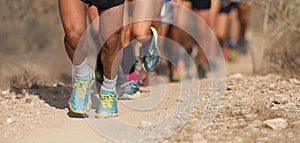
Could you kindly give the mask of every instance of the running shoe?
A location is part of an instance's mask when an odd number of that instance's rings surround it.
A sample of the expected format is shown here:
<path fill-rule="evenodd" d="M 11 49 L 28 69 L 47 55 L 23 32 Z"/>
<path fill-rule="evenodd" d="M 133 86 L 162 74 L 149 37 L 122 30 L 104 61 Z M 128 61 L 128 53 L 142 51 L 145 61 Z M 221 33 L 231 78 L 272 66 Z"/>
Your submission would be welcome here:
<path fill-rule="evenodd" d="M 90 110 L 91 104 L 90 89 L 93 82 L 94 82 L 95 76 L 94 72 L 90 69 L 90 73 L 89 77 L 84 78 L 80 77 L 75 77 L 75 83 L 74 83 L 72 92 L 68 103 L 69 103 L 70 110 L 74 113 L 79 114 L 84 114 L 88 112 Z"/>
<path fill-rule="evenodd" d="M 241 54 L 247 54 L 247 47 L 248 43 L 246 39 L 244 38 L 243 37 L 240 41 L 240 48 L 238 52 Z"/>
<path fill-rule="evenodd" d="M 240 48 L 237 42 L 233 40 L 229 40 L 228 44 L 230 49 L 229 52 L 229 61 L 236 61 L 238 57 L 238 49 Z"/>
<path fill-rule="evenodd" d="M 226 61 L 228 61 L 230 57 L 230 49 L 228 45 L 228 44 L 225 43 L 222 48 L 222 50 L 223 56 Z"/>
<path fill-rule="evenodd" d="M 173 82 L 179 82 L 180 80 L 180 74 L 178 70 L 179 69 L 175 69 L 177 68 L 172 64 L 170 62 L 170 81 Z"/>
<path fill-rule="evenodd" d="M 206 77 L 205 72 L 205 70 L 202 65 L 198 65 L 197 69 L 198 73 L 199 80 L 200 79 L 202 79 Z M 216 65 L 212 65 L 214 66 Z M 214 68 L 215 68 L 216 67 L 214 67 Z"/>
<path fill-rule="evenodd" d="M 208 69 L 213 72 L 217 71 L 218 67 L 217 68 L 217 64 L 214 60 L 210 60 L 206 62 L 208 62 Z M 199 70 L 199 69 L 198 68 L 198 70 Z"/>
<path fill-rule="evenodd" d="M 143 45 L 141 51 L 142 49 L 141 58 L 142 56 L 143 67 L 145 71 L 149 72 L 153 72 L 157 67 L 159 63 L 160 58 L 160 54 L 158 49 L 157 42 L 158 35 L 156 29 L 153 27 L 151 27 L 151 37 L 152 41 L 151 41 L 149 46 L 147 46 Z"/>
<path fill-rule="evenodd" d="M 95 116 L 97 118 L 101 118 L 116 117 L 117 115 L 118 109 L 117 105 L 117 101 L 116 92 L 102 91 L 101 90 L 100 95 L 99 104 L 97 112 Z"/>
<path fill-rule="evenodd" d="M 130 81 L 129 81 L 125 83 L 120 86 L 121 88 L 121 93 L 119 97 L 119 100 L 129 100 L 134 99 L 138 97 L 139 85 L 138 81 L 132 80 Z"/>

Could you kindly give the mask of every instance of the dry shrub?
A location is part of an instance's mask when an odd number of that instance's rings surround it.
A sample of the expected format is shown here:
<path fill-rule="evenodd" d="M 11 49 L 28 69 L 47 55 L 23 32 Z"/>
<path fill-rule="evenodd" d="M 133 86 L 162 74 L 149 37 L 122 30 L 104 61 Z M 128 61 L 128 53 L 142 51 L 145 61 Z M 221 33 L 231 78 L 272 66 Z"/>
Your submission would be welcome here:
<path fill-rule="evenodd" d="M 17 87 L 29 88 L 36 82 L 41 83 L 42 78 L 46 80 L 42 82 L 48 82 L 49 80 L 58 79 L 63 82 L 70 82 L 69 77 L 71 66 L 70 62 L 66 55 L 63 44 L 63 40 L 64 34 L 58 11 L 58 1 L 40 0 L 29 1 L 27 0 L 20 0 L 16 1 L 0 1 L 0 43 L 0 90 L 9 88 L 11 85 Z M 42 73 L 46 71 L 49 78 L 50 79 L 45 79 Z M 34 67 L 34 70 L 28 67 Z"/>
<path fill-rule="evenodd" d="M 264 50 L 262 58 L 262 67 L 264 73 L 276 73 L 281 74 L 288 77 L 300 77 L 300 39 L 300 8 L 300 0 L 257 0 L 253 2 L 260 7 L 265 12 L 261 13 L 265 15 L 263 30 L 264 28 L 263 37 L 265 42 L 262 46 Z"/>
<path fill-rule="evenodd" d="M 11 82 L 11 87 L 15 89 L 20 89 L 36 87 L 38 86 L 39 76 L 38 74 L 33 74 L 27 70 L 25 70 L 19 75 L 13 76 Z"/>
<path fill-rule="evenodd" d="M 18 71 L 20 72 L 16 72 L 10 79 L 11 79 L 10 84 L 11 90 L 16 92 L 18 93 L 22 92 L 22 89 L 26 89 L 39 88 L 39 86 L 43 85 L 50 82 L 49 77 L 46 72 L 39 67 L 39 66 L 28 63 L 23 65 L 17 68 L 19 69 L 14 71 Z"/>

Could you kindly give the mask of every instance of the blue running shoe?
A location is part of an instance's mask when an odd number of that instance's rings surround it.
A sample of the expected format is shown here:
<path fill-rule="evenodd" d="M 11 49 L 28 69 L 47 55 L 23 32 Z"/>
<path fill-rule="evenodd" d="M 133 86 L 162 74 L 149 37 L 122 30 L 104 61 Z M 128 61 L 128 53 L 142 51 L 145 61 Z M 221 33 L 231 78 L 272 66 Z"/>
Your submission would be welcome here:
<path fill-rule="evenodd" d="M 120 86 L 121 88 L 121 93 L 119 97 L 119 100 L 129 100 L 134 99 L 138 97 L 139 85 L 138 81 L 132 80 L 130 81 L 129 81 L 125 83 Z"/>
<path fill-rule="evenodd" d="M 100 94 L 100 96 L 98 110 L 95 116 L 97 118 L 101 118 L 116 117 L 117 115 L 118 110 L 117 103 L 116 92 L 101 91 Z"/>
<path fill-rule="evenodd" d="M 74 83 L 72 92 L 68 103 L 71 111 L 78 114 L 83 114 L 87 113 L 90 109 L 91 105 L 91 101 L 90 92 L 91 84 L 94 82 L 95 76 L 94 72 L 90 69 L 90 73 L 89 77 L 85 78 L 79 77 L 75 77 L 75 83 Z"/>
<path fill-rule="evenodd" d="M 145 71 L 149 72 L 153 72 L 157 67 L 159 63 L 160 58 L 160 54 L 158 49 L 157 42 L 158 35 L 156 29 L 153 27 L 149 28 L 151 29 L 152 40 L 150 44 L 151 45 L 147 47 L 143 46 L 141 50 L 142 50 L 141 57 L 142 57 L 143 67 Z"/>

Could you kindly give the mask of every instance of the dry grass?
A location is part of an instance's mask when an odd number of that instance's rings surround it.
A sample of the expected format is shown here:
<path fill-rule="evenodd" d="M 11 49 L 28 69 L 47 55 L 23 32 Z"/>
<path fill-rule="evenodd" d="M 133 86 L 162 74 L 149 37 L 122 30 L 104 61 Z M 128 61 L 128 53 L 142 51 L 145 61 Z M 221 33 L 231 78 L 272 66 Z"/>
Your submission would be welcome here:
<path fill-rule="evenodd" d="M 59 79 L 63 82 L 70 82 L 71 65 L 66 55 L 63 44 L 63 37 L 64 35 L 62 26 L 60 20 L 58 9 L 58 2 L 56 1 L 39 0 L 33 1 L 20 0 L 18 1 L 0 1 L 0 21 L 1 19 L 0 28 L 0 85 L 0 89 L 7 89 L 11 86 L 29 88 L 36 83 L 40 84 L 49 81 L 54 81 Z"/>
<path fill-rule="evenodd" d="M 255 9 L 252 10 L 259 10 L 265 16 L 264 21 L 263 30 L 264 28 L 263 37 L 264 41 L 262 47 L 264 53 L 262 55 L 262 65 L 264 73 L 277 73 L 282 74 L 286 76 L 299 77 L 300 75 L 300 57 L 299 59 L 300 51 L 300 41 L 297 39 L 300 39 L 300 8 L 300 0 L 254 0 Z"/>
<path fill-rule="evenodd" d="M 11 77 L 10 84 L 11 90 L 16 92 L 18 93 L 22 92 L 22 89 L 39 88 L 39 86 L 43 85 L 50 82 L 50 79 L 47 73 L 43 70 L 39 66 L 28 63 L 27 64 L 23 64 L 23 65 L 18 67 L 19 69 L 15 71 L 18 71 L 19 72 L 15 72 Z"/>

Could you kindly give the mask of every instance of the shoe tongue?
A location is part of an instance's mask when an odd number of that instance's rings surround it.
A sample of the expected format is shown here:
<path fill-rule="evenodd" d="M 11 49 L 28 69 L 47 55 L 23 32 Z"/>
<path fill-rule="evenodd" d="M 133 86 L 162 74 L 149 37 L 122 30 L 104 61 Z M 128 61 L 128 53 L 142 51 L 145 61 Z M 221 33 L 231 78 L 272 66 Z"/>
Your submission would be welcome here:
<path fill-rule="evenodd" d="M 88 77 L 76 77 L 78 76 L 74 77 L 78 80 L 83 81 L 89 81 L 91 79 Z"/>
<path fill-rule="evenodd" d="M 100 94 L 110 94 L 115 95 L 115 92 L 111 91 L 101 91 Z"/>

